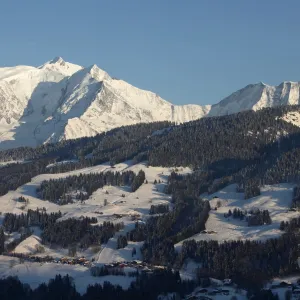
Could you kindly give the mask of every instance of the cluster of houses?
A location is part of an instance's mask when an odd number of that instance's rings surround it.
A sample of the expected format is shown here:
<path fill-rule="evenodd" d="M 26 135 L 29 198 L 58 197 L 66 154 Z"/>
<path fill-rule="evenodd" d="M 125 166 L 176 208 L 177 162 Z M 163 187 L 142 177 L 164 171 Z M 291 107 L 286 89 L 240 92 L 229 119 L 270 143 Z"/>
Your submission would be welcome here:
<path fill-rule="evenodd" d="M 84 256 L 76 258 L 63 257 L 61 258 L 54 258 L 51 256 L 42 256 L 44 257 L 27 254 L 21 253 L 7 253 L 6 256 L 16 257 L 21 259 L 25 261 L 35 262 L 42 263 L 54 263 L 61 264 L 76 265 L 80 265 L 84 266 L 89 267 L 92 265 L 92 261 L 88 260 Z"/>
<path fill-rule="evenodd" d="M 209 286 L 205 288 L 198 288 L 192 293 L 188 295 L 183 299 L 188 300 L 208 300 L 213 299 L 208 296 L 214 296 L 221 295 L 228 296 L 232 293 L 232 289 L 230 287 L 234 285 L 231 279 L 218 280 L 216 279 L 210 278 L 209 282 L 211 282 Z"/>
<path fill-rule="evenodd" d="M 113 263 L 105 264 L 104 266 L 109 269 L 112 268 L 119 268 L 121 269 L 127 267 L 135 268 L 135 269 L 151 273 L 152 271 L 161 269 L 165 269 L 165 267 L 161 266 L 157 266 L 149 264 L 145 262 L 136 260 L 132 260 L 134 261 L 111 262 Z"/>
<path fill-rule="evenodd" d="M 76 258 L 72 258 L 64 257 L 56 259 L 53 260 L 54 263 L 68 264 L 71 265 L 82 265 L 88 267 L 90 267 L 92 263 L 92 262 L 87 259 L 83 256 L 82 257 Z"/>
<path fill-rule="evenodd" d="M 11 252 L 4 255 L 19 258 L 25 261 L 35 262 L 42 263 L 54 263 L 58 264 L 79 265 L 90 267 L 96 265 L 94 259 L 89 260 L 83 256 L 74 258 L 67 257 L 55 258 L 51 256 L 37 256 L 28 254 Z M 108 269 L 122 269 L 126 267 L 130 267 L 142 271 L 152 273 L 154 270 L 165 269 L 165 267 L 152 265 L 142 261 L 136 260 L 131 261 L 114 262 L 103 265 Z"/>

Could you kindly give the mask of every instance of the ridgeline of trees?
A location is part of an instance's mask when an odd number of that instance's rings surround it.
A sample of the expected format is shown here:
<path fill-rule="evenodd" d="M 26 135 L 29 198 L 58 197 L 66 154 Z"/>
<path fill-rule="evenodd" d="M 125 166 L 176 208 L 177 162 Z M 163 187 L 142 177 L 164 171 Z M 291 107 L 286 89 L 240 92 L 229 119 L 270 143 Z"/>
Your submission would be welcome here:
<path fill-rule="evenodd" d="M 68 167 L 68 171 L 102 163 L 109 161 L 113 164 L 134 158 L 138 160 L 138 153 L 140 159 L 145 160 L 143 157 L 143 152 L 147 152 L 148 148 L 144 143 L 155 131 L 174 126 L 174 123 L 163 121 L 161 122 L 143 123 L 116 128 L 104 133 L 99 134 L 93 137 L 87 137 L 71 140 L 66 140 L 53 144 L 49 144 L 41 145 L 35 148 L 29 147 L 23 147 L 1 151 L 0 154 L 0 161 L 29 160 L 35 160 L 41 158 L 50 157 L 59 161 L 77 159 L 79 160 L 78 164 L 74 163 L 57 165 L 53 170 L 56 173 L 65 172 L 64 169 Z M 89 159 L 84 159 L 88 155 L 92 157 Z"/>

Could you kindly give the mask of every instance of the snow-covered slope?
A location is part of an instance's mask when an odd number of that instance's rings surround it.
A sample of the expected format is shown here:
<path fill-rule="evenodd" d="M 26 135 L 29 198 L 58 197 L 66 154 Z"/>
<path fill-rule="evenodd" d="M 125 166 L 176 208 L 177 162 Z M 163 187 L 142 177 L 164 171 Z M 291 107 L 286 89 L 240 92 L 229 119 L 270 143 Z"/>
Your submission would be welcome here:
<path fill-rule="evenodd" d="M 208 116 L 217 116 L 230 114 L 235 113 L 246 110 L 258 110 L 267 107 L 272 107 L 284 105 L 293 105 L 300 104 L 299 89 L 300 91 L 300 82 L 284 82 L 277 86 L 271 86 L 260 82 L 261 83 L 247 85 L 246 87 L 237 91 L 224 99 L 218 103 L 212 106 Z"/>
<path fill-rule="evenodd" d="M 212 209 L 209 214 L 209 217 L 206 223 L 206 233 L 198 233 L 189 239 L 202 240 L 215 240 L 221 242 L 232 240 L 264 240 L 278 237 L 283 233 L 279 229 L 281 221 L 290 221 L 291 219 L 299 217 L 299 212 L 290 210 L 293 194 L 293 184 L 283 183 L 282 184 L 268 185 L 263 186 L 261 190 L 261 195 L 249 199 L 245 201 L 243 193 L 236 192 L 236 184 L 230 185 L 217 192 L 210 195 L 204 194 L 201 195 L 202 198 L 209 201 L 212 208 L 217 207 L 219 202 L 220 207 L 216 210 Z M 225 217 L 229 210 L 233 211 L 235 208 L 244 211 L 249 211 L 253 209 L 268 210 L 273 224 L 258 226 L 248 226 L 247 220 L 241 220 L 230 217 Z M 178 250 L 180 249 L 183 241 L 175 245 Z"/>
<path fill-rule="evenodd" d="M 92 136 L 119 126 L 133 124 L 141 122 L 149 122 L 166 120 L 178 122 L 184 122 L 200 118 L 207 114 L 211 106 L 186 105 L 182 106 L 176 106 L 164 100 L 154 93 L 136 88 L 122 80 L 113 79 L 104 71 L 95 65 L 86 68 L 66 62 L 62 58 L 58 57 L 37 68 L 25 66 L 21 66 L 6 68 L 0 68 L 0 149 L 22 146 L 33 146 L 48 142 L 54 142 L 64 139 L 71 139 L 86 136 Z"/>

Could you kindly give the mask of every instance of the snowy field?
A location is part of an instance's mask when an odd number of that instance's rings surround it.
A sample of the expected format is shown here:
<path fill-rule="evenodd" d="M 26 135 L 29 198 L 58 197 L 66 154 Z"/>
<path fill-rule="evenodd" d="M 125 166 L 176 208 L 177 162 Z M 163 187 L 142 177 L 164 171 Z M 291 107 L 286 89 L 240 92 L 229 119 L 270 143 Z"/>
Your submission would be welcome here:
<path fill-rule="evenodd" d="M 263 240 L 277 237 L 283 233 L 279 229 L 280 221 L 286 221 L 299 216 L 298 212 L 289 211 L 292 200 L 293 185 L 289 184 L 268 185 L 261 188 L 261 195 L 245 200 L 243 193 L 237 193 L 235 183 L 211 195 L 203 194 L 201 198 L 209 200 L 212 209 L 209 214 L 209 218 L 206 224 L 206 230 L 213 233 L 198 233 L 189 239 L 202 240 L 216 240 L 220 242 L 231 240 Z M 255 208 L 262 210 L 268 210 L 273 224 L 258 226 L 248 226 L 246 220 L 233 219 L 232 217 L 226 218 L 223 214 L 227 214 L 229 210 L 233 211 L 235 207 L 243 211 L 248 211 Z M 222 206 L 215 210 L 214 209 L 219 202 Z M 175 245 L 179 250 L 182 242 Z"/>
<path fill-rule="evenodd" d="M 113 214 L 138 213 L 142 215 L 148 214 L 151 204 L 167 203 L 171 198 L 163 193 L 163 189 L 169 175 L 172 172 L 173 168 L 151 167 L 147 167 L 144 163 L 132 165 L 130 160 L 116 165 L 112 168 L 108 163 L 69 172 L 58 174 L 44 174 L 34 177 L 32 181 L 20 187 L 15 191 L 10 191 L 5 195 L 0 197 L 2 214 L 9 212 L 20 214 L 25 211 L 21 208 L 25 204 L 14 201 L 21 196 L 29 199 L 29 203 L 26 207 L 25 210 L 45 207 L 48 212 L 55 212 L 60 210 L 63 214 L 66 213 L 65 218 L 85 216 L 86 215 L 100 217 L 94 212 L 103 212 L 103 218 L 104 220 Z M 61 206 L 51 202 L 42 200 L 37 197 L 36 190 L 40 185 L 42 181 L 52 179 L 64 178 L 71 175 L 106 172 L 107 171 L 133 171 L 137 173 L 141 169 L 145 171 L 146 177 L 149 184 L 143 184 L 135 193 L 130 193 L 126 187 L 114 187 L 110 186 L 96 190 L 91 197 L 83 203 L 78 202 Z M 179 172 L 185 174 L 192 171 L 188 168 L 179 168 Z M 161 180 L 162 184 L 153 185 L 154 179 Z M 108 205 L 103 207 L 104 199 L 108 199 Z M 125 199 L 121 196 L 125 193 Z M 109 194 L 105 194 L 107 189 Z"/>

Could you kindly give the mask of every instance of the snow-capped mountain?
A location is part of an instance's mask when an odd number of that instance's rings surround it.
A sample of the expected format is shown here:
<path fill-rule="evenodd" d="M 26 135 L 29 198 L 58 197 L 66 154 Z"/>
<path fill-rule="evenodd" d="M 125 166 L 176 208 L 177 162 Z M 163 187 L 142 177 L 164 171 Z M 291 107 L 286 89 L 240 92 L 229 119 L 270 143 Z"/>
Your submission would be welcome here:
<path fill-rule="evenodd" d="M 212 106 L 208 116 L 217 116 L 235 113 L 242 111 L 249 110 L 258 110 L 267 107 L 271 107 L 285 105 L 293 105 L 300 104 L 300 82 L 284 82 L 277 86 L 271 86 L 260 82 L 261 83 L 247 85 L 246 87 L 237 91 L 224 99 L 218 103 Z"/>
<path fill-rule="evenodd" d="M 128 125 L 143 122 L 149 122 L 167 120 L 181 123 L 207 116 L 216 116 L 229 114 L 251 109 L 256 110 L 266 107 L 282 105 L 299 104 L 299 98 L 300 82 L 285 82 L 277 86 L 271 86 L 261 83 L 249 85 L 227 97 L 213 106 L 188 105 L 178 106 L 171 104 L 152 92 L 139 89 L 122 80 L 115 79 L 95 65 L 86 68 L 66 62 L 60 56 L 38 67 L 22 66 L 0 68 L 0 149 L 22 146 L 35 146 L 43 143 L 94 135 L 124 125 Z"/>
<path fill-rule="evenodd" d="M 22 146 L 33 146 L 47 142 L 54 142 L 64 139 L 70 139 L 93 135 L 119 126 L 133 124 L 141 122 L 149 122 L 167 120 L 178 122 L 184 122 L 200 118 L 208 113 L 210 106 L 187 105 L 179 106 L 173 105 L 152 92 L 139 89 L 121 80 L 114 79 L 95 65 L 86 68 L 66 62 L 62 58 L 58 57 L 39 67 L 20 66 L 0 69 L 0 149 Z"/>

